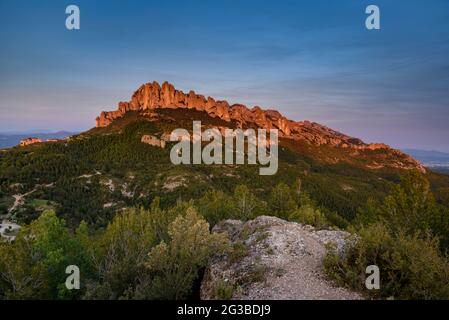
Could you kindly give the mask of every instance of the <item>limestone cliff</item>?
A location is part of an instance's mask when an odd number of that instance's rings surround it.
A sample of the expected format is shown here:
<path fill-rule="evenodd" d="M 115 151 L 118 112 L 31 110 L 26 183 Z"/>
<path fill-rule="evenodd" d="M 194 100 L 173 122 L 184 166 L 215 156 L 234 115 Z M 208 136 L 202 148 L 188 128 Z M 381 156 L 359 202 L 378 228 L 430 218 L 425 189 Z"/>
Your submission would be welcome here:
<path fill-rule="evenodd" d="M 129 111 L 139 111 L 143 113 L 156 109 L 192 109 L 206 112 L 209 116 L 229 122 L 237 123 L 239 128 L 256 127 L 267 129 L 279 129 L 279 137 L 297 140 L 302 140 L 317 146 L 328 145 L 347 149 L 373 151 L 385 152 L 400 159 L 395 166 L 404 169 L 416 168 L 424 172 L 425 170 L 419 162 L 407 155 L 384 144 L 366 144 L 359 139 L 348 136 L 317 123 L 306 121 L 291 121 L 275 110 L 264 110 L 257 106 L 250 108 L 241 104 L 230 105 L 227 101 L 222 101 L 190 91 L 187 94 L 175 88 L 172 84 L 165 82 L 161 85 L 156 81 L 142 85 L 133 95 L 130 101 L 119 103 L 116 111 L 103 111 L 96 119 L 96 127 L 105 127 L 111 124 L 114 120 L 122 117 Z M 382 167 L 381 163 L 373 165 Z"/>

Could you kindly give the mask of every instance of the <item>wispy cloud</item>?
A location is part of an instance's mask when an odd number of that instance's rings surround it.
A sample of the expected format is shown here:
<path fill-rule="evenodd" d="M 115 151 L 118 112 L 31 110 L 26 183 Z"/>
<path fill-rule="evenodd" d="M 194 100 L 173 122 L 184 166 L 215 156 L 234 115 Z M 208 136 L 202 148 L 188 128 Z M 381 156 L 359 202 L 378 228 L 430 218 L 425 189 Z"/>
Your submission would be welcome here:
<path fill-rule="evenodd" d="M 117 101 L 127 99 L 141 83 L 154 80 L 169 80 L 183 90 L 193 90 L 222 99 L 270 108 L 277 108 L 290 118 L 297 120 L 308 119 L 324 123 L 337 129 L 370 141 L 382 141 L 397 146 L 436 148 L 449 151 L 449 107 L 449 32 L 447 25 L 449 2 L 441 0 L 421 1 L 408 1 L 406 7 L 400 2 L 378 0 L 382 13 L 382 30 L 377 32 L 370 32 L 363 28 L 364 8 L 370 1 L 332 1 L 319 0 L 312 2 L 286 1 L 281 4 L 271 1 L 188 1 L 151 2 L 147 1 L 78 1 L 82 11 L 82 27 L 79 33 L 64 30 L 64 5 L 53 1 L 32 2 L 17 0 L 5 0 L 0 3 L 0 40 L 2 47 L 0 54 L 0 127 L 5 128 L 47 128 L 79 130 L 90 127 L 98 111 L 114 108 Z"/>

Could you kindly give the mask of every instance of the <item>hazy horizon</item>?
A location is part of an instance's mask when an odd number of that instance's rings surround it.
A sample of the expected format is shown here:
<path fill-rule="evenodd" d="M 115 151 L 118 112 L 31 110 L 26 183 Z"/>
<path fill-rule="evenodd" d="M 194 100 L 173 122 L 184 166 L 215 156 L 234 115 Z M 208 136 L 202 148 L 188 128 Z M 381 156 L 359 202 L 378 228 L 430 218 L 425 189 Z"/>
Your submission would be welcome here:
<path fill-rule="evenodd" d="M 155 80 L 161 82 L 167 80 L 183 91 L 191 90 L 231 102 L 276 109 L 290 119 L 314 121 L 368 142 L 382 142 L 400 149 L 416 149 L 449 152 L 449 33 L 448 22 L 449 2 L 443 0 L 398 2 L 374 1 L 381 9 L 381 31 L 369 31 L 364 28 L 366 6 L 373 1 L 316 1 L 312 2 L 286 1 L 282 3 L 262 1 L 231 2 L 175 1 L 160 2 L 146 1 L 74 1 L 81 9 L 81 30 L 69 31 L 65 28 L 67 2 L 43 1 L 36 2 L 1 0 L 0 7 L 2 49 L 0 55 L 0 132 L 83 131 L 95 126 L 95 118 L 102 110 L 114 110 L 119 101 L 128 101 L 133 93 L 141 84 Z"/>

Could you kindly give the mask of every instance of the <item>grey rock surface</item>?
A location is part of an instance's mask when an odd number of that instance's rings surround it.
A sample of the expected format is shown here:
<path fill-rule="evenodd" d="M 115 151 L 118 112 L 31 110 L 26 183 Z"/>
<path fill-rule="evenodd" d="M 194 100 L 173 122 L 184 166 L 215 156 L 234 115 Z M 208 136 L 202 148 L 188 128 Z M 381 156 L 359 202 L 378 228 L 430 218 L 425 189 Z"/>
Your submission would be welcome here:
<path fill-rule="evenodd" d="M 327 278 L 323 271 L 323 261 L 326 251 L 326 244 L 331 243 L 343 254 L 347 241 L 348 233 L 342 231 L 322 230 L 317 231 L 313 227 L 285 221 L 276 217 L 260 216 L 253 220 L 246 222 L 234 220 L 226 220 L 214 227 L 214 232 L 227 232 L 234 248 L 229 254 L 215 257 L 207 269 L 201 285 L 201 299 L 235 299 L 264 300 L 279 299 L 283 300 L 326 299 L 339 299 L 351 300 L 364 298 L 359 294 L 337 286 Z"/>

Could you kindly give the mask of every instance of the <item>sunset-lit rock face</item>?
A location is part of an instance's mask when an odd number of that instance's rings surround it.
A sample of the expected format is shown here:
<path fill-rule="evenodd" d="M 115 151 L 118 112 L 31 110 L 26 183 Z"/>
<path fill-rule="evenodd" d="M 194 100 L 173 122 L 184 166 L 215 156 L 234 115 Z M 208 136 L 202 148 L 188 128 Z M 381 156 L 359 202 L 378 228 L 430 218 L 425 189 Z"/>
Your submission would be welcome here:
<path fill-rule="evenodd" d="M 206 112 L 212 117 L 217 117 L 227 122 L 234 120 L 242 126 L 249 123 L 256 123 L 259 127 L 279 129 L 281 134 L 289 136 L 291 132 L 290 126 L 295 124 L 278 113 L 265 111 L 257 107 L 250 109 L 243 105 L 237 104 L 230 106 L 227 101 L 217 101 L 213 98 L 197 94 L 193 91 L 186 93 L 175 89 L 173 85 L 165 82 L 160 86 L 157 82 L 153 82 L 142 85 L 133 95 L 129 102 L 120 102 L 116 111 L 106 112 L 102 112 L 96 120 L 96 127 L 106 127 L 114 120 L 121 117 L 128 111 L 142 111 L 161 108 L 178 108 L 193 109 Z"/>
<path fill-rule="evenodd" d="M 106 127 L 114 120 L 121 117 L 128 111 L 143 111 L 162 108 L 178 108 L 193 109 L 206 112 L 212 117 L 216 117 L 228 122 L 235 121 L 240 127 L 244 127 L 250 124 L 254 124 L 258 127 L 268 129 L 278 129 L 281 136 L 289 137 L 293 138 L 303 133 L 307 136 L 307 131 L 314 131 L 319 130 L 323 133 L 328 133 L 333 136 L 335 132 L 317 124 L 306 122 L 295 122 L 288 119 L 275 110 L 264 110 L 257 106 L 251 109 L 241 104 L 229 105 L 228 101 L 217 101 L 213 98 L 197 94 L 192 90 L 187 94 L 179 90 L 176 90 L 172 84 L 165 82 L 160 86 L 157 82 L 153 82 L 142 85 L 133 95 L 129 102 L 120 102 L 116 111 L 102 112 L 96 120 L 96 127 Z M 316 141 L 319 143 L 328 143 L 333 142 L 325 137 Z M 305 131 L 305 127 L 311 127 Z"/>
<path fill-rule="evenodd" d="M 165 140 L 157 138 L 157 137 L 150 135 L 143 135 L 141 139 L 141 142 L 147 144 L 158 147 L 163 148 L 165 148 L 166 142 Z"/>
<path fill-rule="evenodd" d="M 29 137 L 31 138 L 22 139 L 20 142 L 20 146 L 25 146 L 30 145 L 35 143 L 39 143 L 43 141 L 42 140 L 38 138 L 34 137 Z"/>
<path fill-rule="evenodd" d="M 96 127 L 105 127 L 111 124 L 114 120 L 123 117 L 127 111 L 141 111 L 144 115 L 155 109 L 193 109 L 206 112 L 209 116 L 223 120 L 227 122 L 232 122 L 241 128 L 250 127 L 255 127 L 267 129 L 278 129 L 280 138 L 287 138 L 295 140 L 302 140 L 317 146 L 326 145 L 347 149 L 362 150 L 370 152 L 385 152 L 401 159 L 396 166 L 407 169 L 416 168 L 422 171 L 426 171 L 419 162 L 397 150 L 392 149 L 387 145 L 378 143 L 372 144 L 366 144 L 359 139 L 345 135 L 320 124 L 308 121 L 296 122 L 288 119 L 275 110 L 264 110 L 257 106 L 250 108 L 241 104 L 229 105 L 228 101 L 218 101 L 211 97 L 197 94 L 193 91 L 186 93 L 176 89 L 172 84 L 165 82 L 161 85 L 155 81 L 143 85 L 133 94 L 129 102 L 120 102 L 116 111 L 103 111 L 96 119 Z"/>

